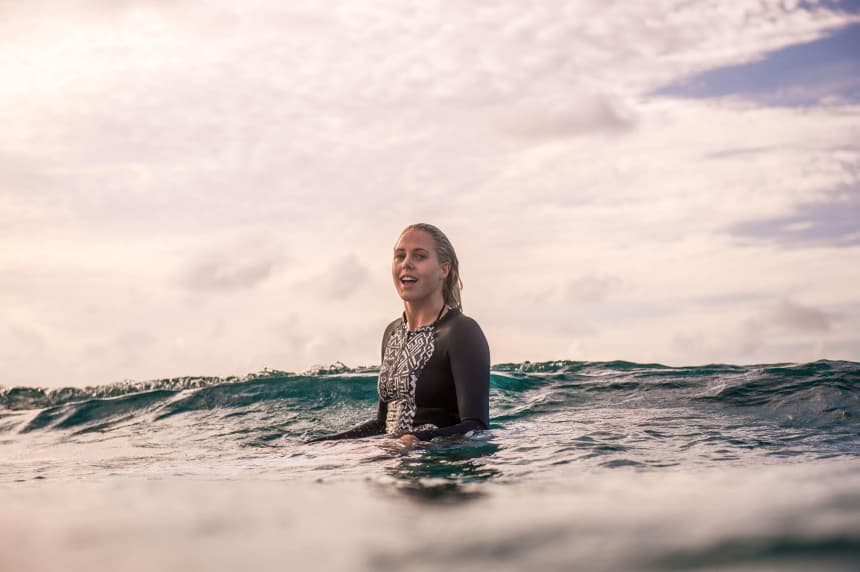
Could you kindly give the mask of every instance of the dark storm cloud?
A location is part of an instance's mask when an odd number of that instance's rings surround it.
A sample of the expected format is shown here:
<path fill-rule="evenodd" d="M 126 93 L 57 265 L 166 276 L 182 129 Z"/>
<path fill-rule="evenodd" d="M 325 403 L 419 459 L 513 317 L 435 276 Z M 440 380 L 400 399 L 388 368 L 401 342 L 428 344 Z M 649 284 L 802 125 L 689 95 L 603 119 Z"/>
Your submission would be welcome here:
<path fill-rule="evenodd" d="M 795 214 L 781 217 L 766 218 L 739 223 L 729 227 L 728 231 L 731 236 L 744 242 L 770 242 L 782 247 L 814 246 L 819 245 L 846 247 L 860 244 L 860 184 L 840 194 L 833 193 L 834 199 L 829 201 L 809 203 L 798 206 Z"/>
<path fill-rule="evenodd" d="M 670 84 L 655 91 L 653 95 L 662 95 L 689 98 L 710 98 L 728 96 L 740 96 L 767 105 L 792 106 L 808 106 L 833 99 L 860 103 L 860 25 L 851 25 L 838 31 L 828 37 L 804 44 L 795 45 L 776 51 L 759 61 L 713 69 Z"/>

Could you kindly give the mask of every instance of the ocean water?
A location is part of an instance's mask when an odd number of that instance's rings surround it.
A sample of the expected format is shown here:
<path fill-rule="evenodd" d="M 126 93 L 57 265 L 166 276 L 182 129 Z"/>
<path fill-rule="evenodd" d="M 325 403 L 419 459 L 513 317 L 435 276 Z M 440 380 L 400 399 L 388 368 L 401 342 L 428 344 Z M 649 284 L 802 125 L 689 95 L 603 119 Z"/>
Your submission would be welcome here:
<path fill-rule="evenodd" d="M 335 366 L 299 375 L 269 371 L 238 378 L 182 378 L 49 391 L 33 388 L 0 388 L 0 571 L 67 570 L 537 570 L 860 571 L 860 363 L 823 361 L 813 363 L 740 366 L 667 367 L 659 364 L 567 362 L 501 364 L 492 368 L 491 431 L 430 442 L 408 452 L 386 437 L 305 445 L 305 439 L 350 427 L 374 416 L 376 369 Z"/>

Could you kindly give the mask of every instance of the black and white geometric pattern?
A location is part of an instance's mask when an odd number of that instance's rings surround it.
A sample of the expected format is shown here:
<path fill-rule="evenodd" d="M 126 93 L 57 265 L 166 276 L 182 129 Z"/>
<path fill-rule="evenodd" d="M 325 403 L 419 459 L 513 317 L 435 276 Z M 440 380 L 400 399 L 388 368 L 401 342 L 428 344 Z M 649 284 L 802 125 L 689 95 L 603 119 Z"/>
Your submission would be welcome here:
<path fill-rule="evenodd" d="M 378 391 L 380 399 L 387 404 L 386 433 L 406 433 L 424 428 L 414 428 L 414 420 L 416 412 L 415 394 L 417 381 L 435 349 L 435 323 L 409 332 L 404 318 L 389 337 L 385 348 L 378 381 Z"/>

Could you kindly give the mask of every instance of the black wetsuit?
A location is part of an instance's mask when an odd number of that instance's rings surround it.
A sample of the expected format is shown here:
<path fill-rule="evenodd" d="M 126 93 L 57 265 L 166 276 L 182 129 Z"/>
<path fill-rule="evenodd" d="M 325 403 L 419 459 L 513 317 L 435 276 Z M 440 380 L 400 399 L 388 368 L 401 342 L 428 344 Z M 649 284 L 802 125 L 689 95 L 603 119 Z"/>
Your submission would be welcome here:
<path fill-rule="evenodd" d="M 311 440 L 316 441 L 363 437 L 388 433 L 399 434 L 411 433 L 421 440 L 429 440 L 435 437 L 465 433 L 469 431 L 489 428 L 489 380 L 490 360 L 489 349 L 485 336 L 476 322 L 456 308 L 450 308 L 447 313 L 431 325 L 408 332 L 405 315 L 388 325 L 383 336 L 381 365 L 378 383 L 379 401 L 377 417 L 350 430 Z"/>

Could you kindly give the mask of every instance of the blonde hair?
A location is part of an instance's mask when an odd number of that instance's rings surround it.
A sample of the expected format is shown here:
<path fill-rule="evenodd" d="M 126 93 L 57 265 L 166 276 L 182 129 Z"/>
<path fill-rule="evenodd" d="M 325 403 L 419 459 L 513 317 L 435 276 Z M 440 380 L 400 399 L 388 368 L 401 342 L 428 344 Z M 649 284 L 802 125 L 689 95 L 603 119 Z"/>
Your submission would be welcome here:
<path fill-rule="evenodd" d="M 452 244 L 445 234 L 436 226 L 425 223 L 416 223 L 408 226 L 401 232 L 400 236 L 411 230 L 419 230 L 425 232 L 431 236 L 435 243 L 437 256 L 441 264 L 449 263 L 449 272 L 443 287 L 443 295 L 444 303 L 449 306 L 462 309 L 461 292 L 463 284 L 459 274 L 459 264 L 457 256 Z"/>

